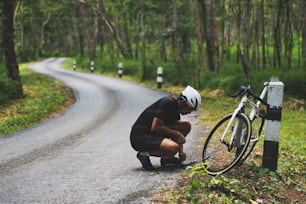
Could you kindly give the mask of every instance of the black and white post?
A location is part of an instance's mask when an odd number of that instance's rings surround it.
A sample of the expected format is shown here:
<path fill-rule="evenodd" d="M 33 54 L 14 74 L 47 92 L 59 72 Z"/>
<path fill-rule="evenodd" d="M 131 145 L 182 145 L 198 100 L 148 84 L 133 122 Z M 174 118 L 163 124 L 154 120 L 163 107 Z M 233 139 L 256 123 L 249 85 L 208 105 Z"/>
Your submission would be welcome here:
<path fill-rule="evenodd" d="M 73 69 L 75 72 L 76 68 L 76 61 L 74 59 L 73 64 Z"/>
<path fill-rule="evenodd" d="M 266 125 L 264 137 L 264 149 L 262 163 L 263 168 L 267 168 L 271 171 L 277 170 L 278 152 L 280 137 L 280 127 L 282 108 L 284 88 L 284 84 L 278 80 L 278 77 L 272 77 L 269 84 L 268 89 L 267 102 L 269 105 L 267 109 L 266 119 L 265 123 Z"/>
<path fill-rule="evenodd" d="M 123 63 L 119 63 L 118 66 L 118 74 L 119 78 L 121 78 L 123 73 Z"/>
<path fill-rule="evenodd" d="M 93 73 L 95 68 L 94 61 L 91 61 L 90 66 L 91 73 L 92 71 Z"/>
<path fill-rule="evenodd" d="M 157 84 L 157 88 L 162 88 L 163 76 L 163 68 L 162 67 L 158 67 L 157 70 L 157 81 L 156 79 Z"/>

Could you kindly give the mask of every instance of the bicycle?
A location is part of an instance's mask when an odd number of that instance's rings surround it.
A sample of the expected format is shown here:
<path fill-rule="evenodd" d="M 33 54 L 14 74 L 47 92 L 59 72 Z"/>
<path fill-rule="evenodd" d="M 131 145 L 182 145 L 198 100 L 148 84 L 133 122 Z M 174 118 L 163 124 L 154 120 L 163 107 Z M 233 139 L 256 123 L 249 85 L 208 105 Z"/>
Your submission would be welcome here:
<path fill-rule="evenodd" d="M 214 127 L 210 132 L 205 142 L 203 149 L 202 160 L 208 166 L 207 173 L 211 175 L 217 175 L 222 174 L 228 171 L 236 165 L 242 165 L 254 148 L 260 136 L 264 125 L 265 117 L 265 110 L 260 109 L 262 103 L 268 107 L 268 103 L 263 100 L 266 95 L 269 83 L 270 82 L 264 82 L 264 87 L 259 96 L 253 93 L 250 85 L 246 86 L 241 86 L 239 92 L 233 95 L 228 95 L 233 98 L 242 97 L 239 104 L 234 112 L 223 117 Z"/>

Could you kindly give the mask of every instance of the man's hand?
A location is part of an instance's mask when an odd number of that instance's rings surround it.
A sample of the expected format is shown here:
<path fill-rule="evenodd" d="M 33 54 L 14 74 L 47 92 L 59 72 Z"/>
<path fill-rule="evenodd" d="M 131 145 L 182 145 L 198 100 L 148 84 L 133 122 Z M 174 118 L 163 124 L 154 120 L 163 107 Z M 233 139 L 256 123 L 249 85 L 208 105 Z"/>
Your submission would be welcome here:
<path fill-rule="evenodd" d="M 181 161 L 185 161 L 186 159 L 186 153 L 184 152 L 180 152 L 179 155 L 179 160 Z"/>
<path fill-rule="evenodd" d="M 156 117 L 154 117 L 152 123 L 151 127 L 151 131 L 160 134 L 164 134 L 173 136 L 170 138 L 179 144 L 184 144 L 186 141 L 185 137 L 180 131 L 173 129 L 170 128 L 165 125 L 165 122 Z"/>
<path fill-rule="evenodd" d="M 186 138 L 185 137 L 181 132 L 177 131 L 175 131 L 175 135 L 172 139 L 175 141 L 179 144 L 184 144 L 186 142 Z"/>

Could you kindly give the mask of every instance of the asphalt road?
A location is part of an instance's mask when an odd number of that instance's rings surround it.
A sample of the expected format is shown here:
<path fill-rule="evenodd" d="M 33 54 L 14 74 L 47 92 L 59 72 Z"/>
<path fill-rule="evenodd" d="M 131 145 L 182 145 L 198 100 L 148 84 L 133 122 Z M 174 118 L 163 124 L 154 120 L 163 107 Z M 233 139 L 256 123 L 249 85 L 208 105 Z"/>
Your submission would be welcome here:
<path fill-rule="evenodd" d="M 136 158 L 136 153 L 131 147 L 129 141 L 130 128 L 138 116 L 145 107 L 167 93 L 152 90 L 124 80 L 67 70 L 60 67 L 65 58 L 52 58 L 32 65 L 31 69 L 36 72 L 56 78 L 73 89 L 76 97 L 76 103 L 61 116 L 47 121 L 43 123 L 0 139 L 0 203 L 90 203 L 148 203 L 151 196 L 160 188 L 173 184 L 181 169 L 167 169 L 159 168 L 157 172 L 142 171 L 139 161 Z M 159 158 L 152 158 L 153 166 L 159 167 Z M 182 117 L 195 122 L 194 115 Z M 187 141 L 185 150 L 189 151 L 191 143 Z M 194 134 L 192 131 L 189 137 L 191 140 Z"/>

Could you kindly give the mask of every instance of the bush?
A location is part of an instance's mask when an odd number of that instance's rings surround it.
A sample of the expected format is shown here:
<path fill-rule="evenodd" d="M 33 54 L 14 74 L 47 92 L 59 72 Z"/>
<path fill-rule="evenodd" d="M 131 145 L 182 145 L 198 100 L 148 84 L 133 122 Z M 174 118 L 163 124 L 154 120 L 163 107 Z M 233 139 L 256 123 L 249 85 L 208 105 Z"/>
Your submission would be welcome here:
<path fill-rule="evenodd" d="M 2 104 L 6 102 L 8 100 L 14 98 L 15 95 L 16 97 L 16 91 L 15 93 L 16 87 L 16 85 L 14 81 L 7 79 L 7 77 L 0 76 L 0 103 Z"/>

